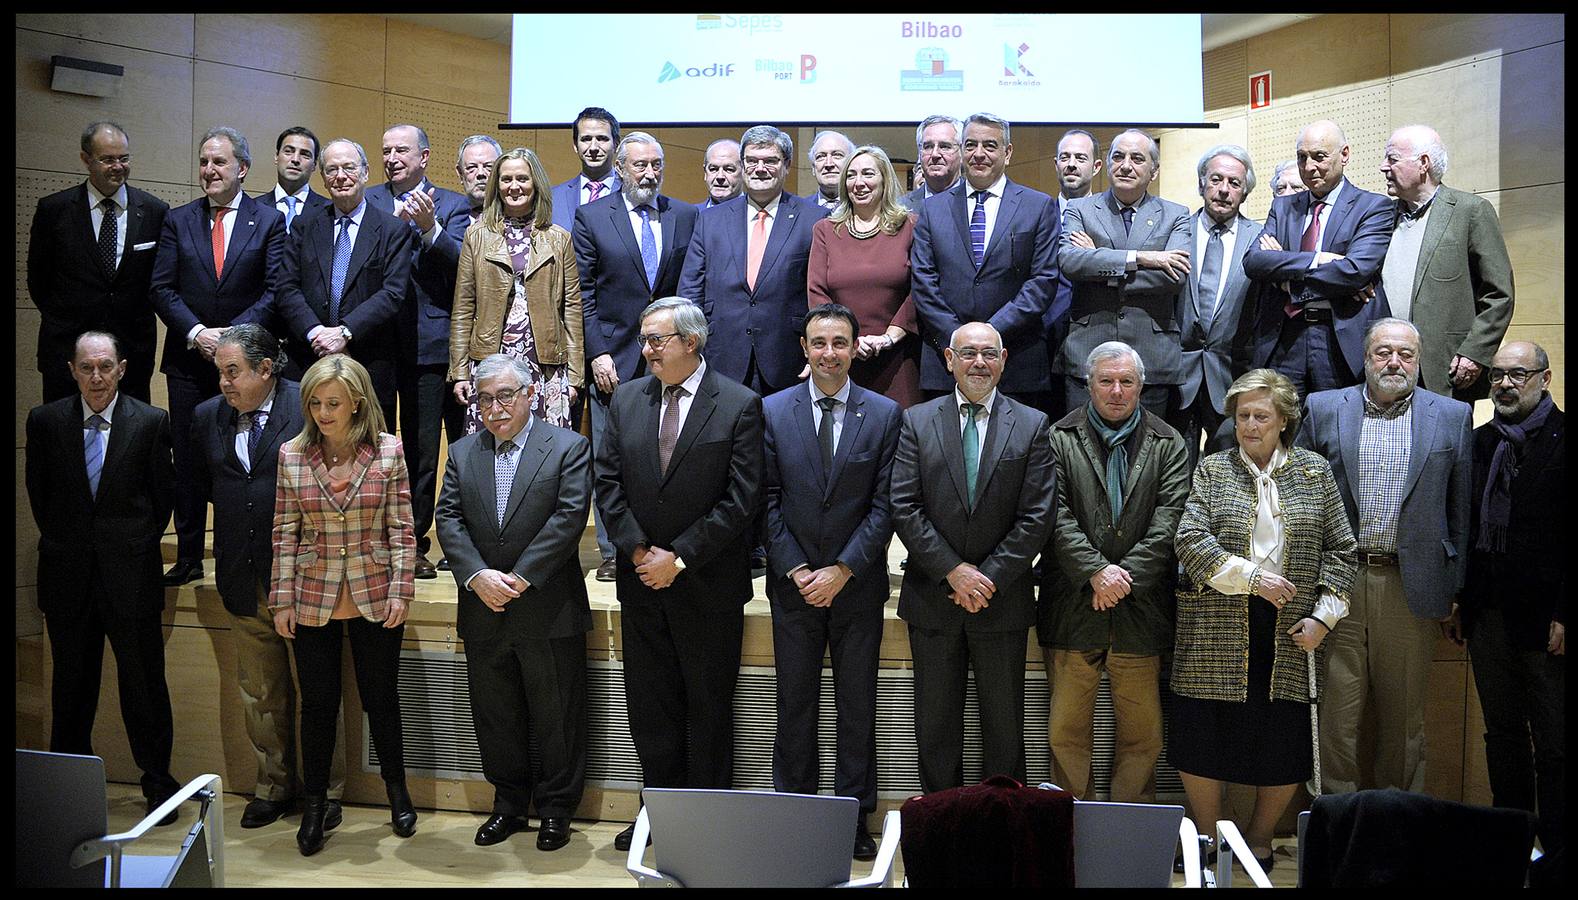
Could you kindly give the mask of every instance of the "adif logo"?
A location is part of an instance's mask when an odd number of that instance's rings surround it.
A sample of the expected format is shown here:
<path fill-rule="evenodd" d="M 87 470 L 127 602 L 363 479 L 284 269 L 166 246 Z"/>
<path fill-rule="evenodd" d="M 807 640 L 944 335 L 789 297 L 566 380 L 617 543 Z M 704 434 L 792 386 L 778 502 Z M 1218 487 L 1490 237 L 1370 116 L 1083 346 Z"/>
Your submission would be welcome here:
<path fill-rule="evenodd" d="M 659 84 L 680 78 L 681 74 L 677 67 L 671 62 L 665 62 L 661 72 L 657 80 Z"/>
<path fill-rule="evenodd" d="M 735 73 L 736 63 L 715 62 L 704 67 L 693 66 L 681 69 L 670 61 L 666 61 L 657 79 L 657 83 L 661 84 L 682 78 L 713 78 L 730 77 Z"/>

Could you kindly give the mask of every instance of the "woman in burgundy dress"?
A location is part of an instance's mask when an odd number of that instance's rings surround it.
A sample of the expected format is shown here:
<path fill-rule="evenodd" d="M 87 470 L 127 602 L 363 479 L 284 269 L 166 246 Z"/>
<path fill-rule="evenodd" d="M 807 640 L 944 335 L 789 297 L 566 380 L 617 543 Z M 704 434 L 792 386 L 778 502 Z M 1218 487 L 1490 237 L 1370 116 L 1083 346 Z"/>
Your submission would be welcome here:
<path fill-rule="evenodd" d="M 906 408 L 922 400 L 919 383 L 920 345 L 916 312 L 910 294 L 910 249 L 913 236 L 913 215 L 898 203 L 904 192 L 887 154 L 881 148 L 867 145 L 858 148 L 849 156 L 838 191 L 838 203 L 831 215 L 815 224 L 808 268 L 808 297 L 811 308 L 832 301 L 853 310 L 861 325 L 851 376 L 861 387 L 881 393 Z"/>

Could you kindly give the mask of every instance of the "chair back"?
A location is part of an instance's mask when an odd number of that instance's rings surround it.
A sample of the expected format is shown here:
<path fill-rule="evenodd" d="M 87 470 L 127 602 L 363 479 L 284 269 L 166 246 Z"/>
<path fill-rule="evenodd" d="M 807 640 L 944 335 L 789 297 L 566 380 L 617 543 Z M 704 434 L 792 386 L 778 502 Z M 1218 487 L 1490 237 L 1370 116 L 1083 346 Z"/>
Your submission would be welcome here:
<path fill-rule="evenodd" d="M 100 888 L 105 886 L 107 860 L 101 859 L 74 869 L 69 859 L 79 843 L 101 837 L 108 831 L 105 767 L 100 757 L 17 749 L 16 756 L 15 830 L 17 887 Z"/>
<path fill-rule="evenodd" d="M 1166 888 L 1171 886 L 1174 861 L 1179 839 L 1179 827 L 1185 812 L 1183 806 L 1090 801 L 1074 803 L 1075 885 L 1079 888 Z"/>
<path fill-rule="evenodd" d="M 1296 864 L 1297 887 L 1303 887 L 1305 878 L 1305 856 L 1304 849 L 1306 845 L 1306 837 L 1310 816 L 1310 810 L 1304 810 L 1298 814 L 1296 829 L 1296 842 L 1298 850 Z"/>
<path fill-rule="evenodd" d="M 752 791 L 647 788 L 641 792 L 651 826 L 652 848 L 656 870 L 690 887 L 828 887 L 849 880 L 859 801 L 853 798 Z"/>

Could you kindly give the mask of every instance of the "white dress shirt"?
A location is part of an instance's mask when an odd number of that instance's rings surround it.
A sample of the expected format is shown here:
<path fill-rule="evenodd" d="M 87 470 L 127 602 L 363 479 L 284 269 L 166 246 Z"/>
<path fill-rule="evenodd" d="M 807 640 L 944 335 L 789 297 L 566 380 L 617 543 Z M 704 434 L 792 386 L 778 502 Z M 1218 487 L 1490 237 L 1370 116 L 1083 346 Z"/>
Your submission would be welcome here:
<path fill-rule="evenodd" d="M 707 367 L 704 357 L 699 362 L 697 369 L 680 384 L 687 391 L 680 399 L 678 404 L 679 420 L 676 434 L 682 433 L 687 416 Z M 659 413 L 657 426 L 660 437 L 662 428 L 662 410 L 666 403 L 666 399 L 660 391 Z M 669 340 L 677 340 L 680 338 L 672 338 Z M 666 383 L 663 391 L 667 390 Z"/>
<path fill-rule="evenodd" d="M 128 191 L 123 183 L 113 196 L 116 206 L 117 241 L 115 262 L 117 269 L 123 257 L 127 239 Z M 105 198 L 92 183 L 88 182 L 87 198 L 90 205 L 90 217 L 93 237 L 96 243 L 105 213 L 100 205 Z"/>
<path fill-rule="evenodd" d="M 640 214 L 628 195 L 621 194 L 622 198 L 626 207 L 638 250 L 641 243 L 643 222 Z M 657 199 L 654 195 L 653 201 L 647 204 L 650 208 L 649 219 L 652 231 L 656 240 L 657 255 L 661 259 L 663 244 L 663 232 L 657 206 Z"/>
<path fill-rule="evenodd" d="M 995 227 L 995 223 L 1007 182 L 1006 173 L 986 189 L 987 195 L 983 202 L 985 203 L 985 233 L 984 248 L 990 247 Z M 975 201 L 973 197 L 975 190 L 966 180 L 965 185 L 967 202 L 966 215 L 967 222 L 973 217 Z"/>
<path fill-rule="evenodd" d="M 1235 250 L 1239 218 L 1237 214 L 1224 225 L 1220 237 L 1222 248 L 1222 261 L 1214 293 L 1213 314 L 1220 303 Z M 1200 261 L 1190 265 L 1198 290 L 1201 268 L 1202 270 L 1211 230 L 1219 224 L 1202 209 L 1197 215 L 1197 222 L 1193 260 Z"/>
<path fill-rule="evenodd" d="M 249 414 L 240 412 L 237 419 L 237 430 L 234 440 L 234 447 L 236 455 L 246 471 L 250 472 L 252 468 L 252 462 L 249 455 L 250 418 L 244 424 L 241 417 Z M 264 401 L 253 413 L 261 412 L 271 416 L 272 404 L 277 392 L 277 380 Z"/>
<path fill-rule="evenodd" d="M 749 248 L 750 237 L 755 227 L 755 221 L 759 210 L 765 209 L 768 215 L 765 224 L 765 232 L 769 240 L 775 222 L 782 195 L 781 192 L 773 197 L 765 206 L 759 206 L 747 196 L 746 236 L 747 240 L 746 247 Z"/>
<path fill-rule="evenodd" d="M 831 396 L 838 401 L 833 408 L 833 450 L 835 457 L 846 417 L 848 402 L 851 391 L 851 380 L 846 377 L 843 386 L 833 395 L 824 394 L 815 383 L 814 379 L 808 379 L 807 384 L 812 402 L 811 408 L 813 431 L 819 434 L 823 413 L 820 402 L 823 398 Z"/>

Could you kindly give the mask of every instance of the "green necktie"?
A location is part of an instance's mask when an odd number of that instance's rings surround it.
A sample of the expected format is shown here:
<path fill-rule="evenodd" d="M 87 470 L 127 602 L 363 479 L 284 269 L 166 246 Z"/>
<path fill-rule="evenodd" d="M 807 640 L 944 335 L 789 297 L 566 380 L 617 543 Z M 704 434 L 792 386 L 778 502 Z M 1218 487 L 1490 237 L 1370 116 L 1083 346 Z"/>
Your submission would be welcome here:
<path fill-rule="evenodd" d="M 979 411 L 983 409 L 982 404 L 966 403 L 961 406 L 966 416 L 962 437 L 968 501 L 972 508 L 975 500 L 980 451 L 979 442 L 979 435 L 976 418 Z"/>

